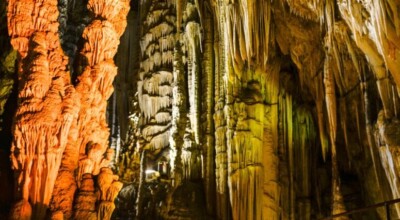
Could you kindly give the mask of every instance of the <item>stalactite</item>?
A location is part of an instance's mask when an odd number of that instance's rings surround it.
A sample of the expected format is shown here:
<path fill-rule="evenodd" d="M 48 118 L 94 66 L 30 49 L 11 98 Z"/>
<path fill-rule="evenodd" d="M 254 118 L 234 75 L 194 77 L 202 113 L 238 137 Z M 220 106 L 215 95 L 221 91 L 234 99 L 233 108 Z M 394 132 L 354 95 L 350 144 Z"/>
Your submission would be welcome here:
<path fill-rule="evenodd" d="M 287 146 L 288 150 L 289 172 L 289 181 L 290 185 L 289 186 L 290 212 L 289 218 L 294 220 L 295 210 L 295 202 L 294 169 L 295 171 L 294 164 L 294 151 L 293 146 L 294 148 L 293 139 L 293 107 L 292 98 L 290 94 L 287 94 L 284 101 L 283 105 L 284 105 L 286 115 L 282 116 L 286 118 L 285 122 L 287 127 Z"/>
<path fill-rule="evenodd" d="M 172 5 L 159 1 L 152 2 L 144 23 L 147 25 L 143 31 L 143 35 L 140 44 L 140 49 L 142 53 L 142 60 L 140 64 L 140 69 L 138 85 L 138 101 L 140 110 L 143 115 L 143 119 L 138 123 L 141 128 L 141 133 L 146 143 L 143 147 L 148 148 L 150 154 L 156 155 L 164 149 L 169 146 L 169 138 L 171 133 L 172 109 L 172 98 L 173 91 L 172 87 L 173 81 L 172 67 L 173 59 L 173 47 L 175 40 L 174 36 L 175 30 L 174 24 L 175 22 L 175 14 Z"/>
<path fill-rule="evenodd" d="M 269 66 L 268 75 L 264 86 L 266 90 L 264 102 L 270 104 L 264 107 L 264 124 L 262 141 L 263 141 L 262 159 L 263 169 L 263 203 L 262 218 L 275 219 L 279 219 L 280 199 L 279 193 L 280 189 L 278 170 L 279 165 L 278 150 L 278 108 L 279 78 L 280 66 L 281 64 L 279 60 L 272 60 Z"/>
<path fill-rule="evenodd" d="M 255 59 L 255 63 L 264 67 L 267 65 L 269 48 L 271 13 L 271 2 L 269 1 L 258 0 L 254 1 L 240 0 L 234 4 L 229 4 L 225 3 L 225 13 L 219 16 L 226 16 L 226 19 L 224 25 L 226 25 L 226 30 L 230 40 L 227 42 L 229 45 L 228 49 L 231 57 L 235 62 L 240 63 L 243 61 L 247 61 L 251 64 Z"/>
<path fill-rule="evenodd" d="M 19 52 L 20 60 L 20 69 L 22 84 L 19 94 L 19 107 L 14 124 L 14 137 L 11 156 L 14 169 L 18 175 L 17 183 L 20 187 L 19 198 L 31 203 L 23 202 L 24 207 L 32 205 L 32 213 L 12 213 L 13 216 L 26 216 L 40 219 L 44 218 L 47 207 L 49 205 L 55 181 L 61 161 L 62 155 L 67 143 L 67 138 L 72 121 L 77 112 L 77 107 L 73 104 L 76 100 L 73 88 L 70 84 L 69 74 L 65 67 L 68 61 L 62 52 L 57 33 L 57 18 L 58 14 L 57 7 L 57 2 L 50 2 L 43 4 L 33 1 L 21 3 L 10 1 L 8 8 L 8 25 L 12 45 Z M 27 16 L 26 12 L 30 12 L 32 17 Z M 34 22 L 33 18 L 40 20 L 40 22 Z M 18 211 L 25 211 L 25 208 Z M 19 209 L 15 207 L 14 211 Z"/>
<path fill-rule="evenodd" d="M 282 210 L 280 215 L 282 219 L 290 219 L 289 217 L 291 214 L 291 205 L 292 203 L 290 197 L 290 172 L 289 167 L 288 146 L 287 142 L 288 142 L 287 131 L 288 127 L 287 124 L 287 115 L 285 106 L 286 104 L 285 97 L 286 93 L 284 85 L 280 85 L 280 93 L 278 105 L 278 113 L 279 117 L 278 122 L 278 143 L 279 171 L 280 169 L 279 176 L 279 180 L 281 184 L 280 195 L 280 199 L 281 203 L 280 205 Z M 283 84 L 284 79 L 287 77 L 287 73 L 280 73 L 282 76 L 280 80 L 280 84 Z M 282 202 L 284 201 L 290 201 L 288 202 Z"/>
<path fill-rule="evenodd" d="M 324 116 L 323 106 L 324 102 L 323 74 L 318 74 L 315 78 L 314 80 L 316 89 L 316 105 L 318 124 L 320 141 L 322 149 L 322 155 L 324 160 L 326 160 L 329 148 L 327 135 L 325 131 Z"/>
<path fill-rule="evenodd" d="M 347 120 L 347 109 L 345 101 L 346 101 L 343 97 L 339 102 L 339 109 L 340 121 L 341 127 L 343 131 L 345 146 L 348 159 L 349 157 L 350 159 L 349 144 L 348 131 L 346 122 Z M 349 159 L 349 166 L 351 166 L 351 163 Z"/>
<path fill-rule="evenodd" d="M 176 44 L 174 52 L 174 72 L 173 70 L 174 78 L 173 96 L 172 119 L 172 124 L 170 140 L 171 156 L 171 168 L 173 175 L 173 185 L 175 189 L 181 185 L 183 176 L 182 159 L 181 159 L 184 135 L 186 126 L 186 111 L 187 93 L 184 88 L 185 82 L 185 73 L 183 67 L 182 58 L 182 54 L 180 42 L 178 41 Z"/>
<path fill-rule="evenodd" d="M 200 64 L 199 56 L 200 52 L 200 27 L 198 23 L 192 22 L 187 23 L 185 32 L 187 41 L 188 41 L 190 61 L 191 63 L 191 73 L 189 73 L 191 77 L 191 82 L 189 82 L 189 87 L 192 91 L 192 94 L 188 97 L 190 97 L 190 112 L 192 125 L 191 125 L 195 135 L 195 140 L 198 145 L 200 142 L 200 130 L 199 126 L 200 124 L 199 119 L 200 121 L 199 103 L 200 97 L 199 92 L 200 70 L 199 66 Z"/>
<path fill-rule="evenodd" d="M 202 96 L 202 73 L 201 62 L 202 38 L 201 27 L 199 22 L 198 9 L 197 9 L 194 1 L 189 1 L 180 3 L 184 10 L 182 14 L 182 24 L 177 24 L 183 26 L 182 31 L 183 31 L 182 40 L 183 45 L 182 50 L 184 53 L 184 63 L 187 69 L 187 82 L 189 107 L 188 122 L 184 139 L 184 147 L 182 152 L 182 156 L 184 168 L 183 171 L 185 179 L 196 180 L 200 178 L 199 174 L 203 174 L 202 165 L 202 152 L 201 145 L 205 144 L 202 139 L 203 135 L 201 127 L 201 112 L 202 104 L 201 100 Z M 178 7 L 176 12 L 179 13 Z M 199 168 L 199 163 L 201 164 Z"/>
<path fill-rule="evenodd" d="M 385 65 L 389 69 L 397 85 L 399 84 L 399 80 L 397 70 L 394 70 L 393 67 L 400 64 L 393 64 L 398 61 L 391 60 L 393 59 L 387 56 L 395 56 L 393 52 L 389 52 L 389 45 L 392 45 L 391 40 L 390 40 L 384 36 L 388 33 L 382 29 L 389 26 L 383 24 L 386 12 L 381 13 L 387 9 L 381 5 L 379 0 L 372 2 L 358 2 L 353 4 L 342 2 L 338 2 L 339 10 L 344 20 L 350 28 L 354 36 L 355 43 L 368 58 L 371 65 L 378 80 L 377 82 L 379 91 L 384 107 L 386 117 L 390 118 L 394 112 L 393 107 L 389 86 L 388 74 L 385 69 Z M 359 11 L 363 11 L 362 10 L 371 12 L 359 15 Z M 378 6 L 381 10 L 374 10 L 372 9 Z M 365 29 L 372 30 L 365 34 Z M 399 46 L 393 45 L 393 49 Z"/>
<path fill-rule="evenodd" d="M 223 104 L 226 127 L 226 131 L 216 125 L 216 135 L 221 137 L 224 131 L 226 136 L 228 171 L 228 186 L 233 219 L 259 219 L 263 218 L 278 219 L 278 210 L 279 198 L 277 181 L 278 177 L 277 172 L 277 134 L 278 125 L 277 118 L 277 106 L 272 105 L 270 108 L 266 108 L 263 103 L 277 103 L 278 83 L 274 67 L 268 70 L 267 64 L 269 52 L 271 5 L 270 1 L 240 1 L 236 3 L 219 2 L 216 11 L 220 19 L 218 27 L 222 37 L 220 39 L 226 56 L 221 60 L 223 67 L 222 75 L 224 80 L 217 82 L 219 87 L 226 90 Z M 221 164 L 223 154 L 219 154 L 218 144 L 222 141 L 217 139 L 217 162 Z M 216 183 L 224 184 L 222 173 L 216 176 L 221 179 Z M 268 75 L 270 81 L 266 80 L 265 75 Z M 218 103 L 216 109 L 216 115 L 218 115 Z M 246 186 L 251 183 L 252 187 L 246 188 Z M 267 92 L 268 84 L 271 90 Z M 259 196 L 263 190 L 263 196 Z M 264 146 L 260 143 L 264 142 Z"/>
<path fill-rule="evenodd" d="M 359 167 L 357 163 L 352 162 L 354 155 L 354 151 L 347 143 L 351 142 L 353 138 L 347 134 L 351 125 L 348 121 L 351 116 L 349 109 L 353 109 L 354 107 L 349 108 L 347 104 L 348 97 L 352 96 L 354 85 L 350 85 L 356 81 L 354 77 L 358 77 L 359 81 L 356 85 L 361 91 L 361 96 L 358 100 L 361 104 L 362 108 L 355 107 L 357 135 L 359 140 L 362 140 L 363 132 L 361 127 L 365 126 L 366 138 L 368 146 L 366 150 L 367 160 L 372 162 L 371 167 L 370 182 L 364 182 L 364 188 L 368 191 L 373 191 L 371 188 L 377 189 L 382 192 L 370 193 L 370 196 L 375 198 L 376 201 L 382 200 L 388 197 L 391 193 L 387 190 L 387 184 L 383 173 L 380 155 L 373 133 L 373 127 L 372 122 L 374 117 L 371 113 L 371 94 L 372 87 L 370 81 L 370 72 L 366 65 L 365 59 L 359 59 L 363 57 L 361 50 L 357 47 L 355 42 L 350 39 L 349 34 L 350 30 L 342 20 L 335 23 L 335 40 L 338 50 L 343 69 L 342 74 L 349 72 L 353 72 L 358 73 L 347 76 L 343 75 L 336 76 L 334 77 L 341 81 L 337 84 L 341 98 L 339 115 L 341 119 L 342 129 L 345 140 L 347 155 L 349 162 L 349 167 Z M 395 96 L 391 95 L 389 104 L 394 107 L 391 107 L 386 104 L 386 108 L 392 109 L 391 112 L 396 112 L 395 102 Z M 378 211 L 379 216 L 384 216 L 384 213 Z M 364 111 L 364 121 L 360 119 Z M 351 57 L 351 63 L 349 59 Z"/>
<path fill-rule="evenodd" d="M 325 64 L 324 73 L 324 81 L 325 89 L 326 103 L 329 125 L 329 131 L 331 147 L 332 172 L 332 205 L 332 214 L 336 214 L 341 213 L 346 211 L 343 203 L 343 199 L 340 188 L 340 178 L 337 161 L 336 144 L 337 120 L 337 113 L 335 89 L 335 82 L 333 76 L 332 70 L 330 69 L 332 64 L 327 60 Z M 332 59 L 328 55 L 328 59 Z M 347 219 L 346 217 L 342 217 L 343 219 Z"/>
<path fill-rule="evenodd" d="M 308 109 L 301 106 L 295 110 L 293 121 L 293 141 L 295 146 L 294 153 L 295 164 L 302 164 L 297 170 L 295 167 L 295 178 L 302 181 L 295 182 L 296 186 L 296 201 L 297 205 L 296 209 L 298 210 L 297 216 L 303 219 L 311 219 L 312 202 L 310 200 L 311 190 L 311 186 L 310 181 L 306 181 L 308 180 L 312 174 L 311 167 L 311 151 L 315 148 L 314 144 L 315 144 L 314 140 L 316 139 L 316 133 L 312 116 Z"/>
<path fill-rule="evenodd" d="M 190 120 L 188 120 L 186 127 L 186 132 L 184 136 L 184 140 L 181 159 L 182 157 L 183 171 L 183 179 L 187 181 L 193 181 L 200 180 L 202 176 L 201 174 L 202 174 L 201 150 L 194 140 L 194 133 L 190 128 Z"/>
<path fill-rule="evenodd" d="M 262 83 L 269 89 L 267 93 L 266 103 L 277 103 L 279 83 L 278 69 L 279 65 L 275 66 L 268 71 L 269 76 L 265 82 L 258 82 L 256 77 L 263 74 L 259 69 L 243 73 L 244 77 L 247 75 L 251 77 L 243 79 L 249 81 L 239 97 L 230 98 L 228 93 L 225 111 L 227 126 L 228 174 L 228 180 L 232 209 L 232 217 L 235 219 L 260 219 L 264 218 L 273 219 L 278 219 L 278 206 L 279 202 L 278 177 L 277 139 L 278 131 L 278 105 L 264 106 L 260 93 Z M 236 86 L 233 82 L 229 81 L 226 82 L 228 91 L 233 91 Z M 239 74 L 234 71 L 229 74 Z"/>
<path fill-rule="evenodd" d="M 218 59 L 216 59 L 218 67 L 217 72 L 215 75 L 215 98 L 216 102 L 215 107 L 215 111 L 213 118 L 215 121 L 215 152 L 216 154 L 215 159 L 216 167 L 215 171 L 216 181 L 216 189 L 217 193 L 216 197 L 217 201 L 216 213 L 218 218 L 225 220 L 231 218 L 230 209 L 227 178 L 228 174 L 227 167 L 227 154 L 226 131 L 226 122 L 224 118 L 225 93 L 224 88 L 223 78 L 226 74 L 227 70 L 226 60 L 228 59 L 228 53 L 225 37 L 227 37 L 226 31 L 226 27 L 224 26 L 225 16 L 223 8 L 223 1 L 219 0 L 216 4 L 214 10 L 216 14 L 215 29 L 216 31 L 214 35 L 216 39 L 214 47 L 214 52 L 215 50 Z"/>
<path fill-rule="evenodd" d="M 290 7 L 291 12 L 300 17 L 305 18 L 309 20 L 318 21 L 322 15 L 320 10 L 321 6 L 323 3 L 323 1 L 317 0 L 311 0 L 313 1 L 307 0 L 286 0 L 286 1 Z"/>
<path fill-rule="evenodd" d="M 338 8 L 343 19 L 349 27 L 354 37 L 354 41 L 357 46 L 367 58 L 370 66 L 375 76 L 379 94 L 381 100 L 383 105 L 383 112 L 379 113 L 377 122 L 375 127 L 381 127 L 381 121 L 390 120 L 394 119 L 397 111 L 396 102 L 398 95 L 391 92 L 392 85 L 399 86 L 399 79 L 398 68 L 394 67 L 400 65 L 398 60 L 392 59 L 399 54 L 399 46 L 392 43 L 398 40 L 399 36 L 394 33 L 398 31 L 398 11 L 399 3 L 378 1 L 362 1 L 353 3 L 342 1 L 338 1 Z M 391 153 L 381 146 L 380 139 L 380 135 L 374 134 L 373 115 L 371 111 L 372 103 L 370 90 L 371 86 L 364 80 L 362 87 L 365 110 L 366 132 L 369 145 L 369 150 L 373 163 L 376 181 L 379 186 L 383 188 L 383 176 L 379 168 L 383 166 L 386 177 L 390 185 L 391 197 L 397 198 L 397 187 L 393 184 L 397 178 L 388 171 L 388 161 L 396 161 Z M 396 206 L 397 216 L 400 208 Z"/>
<path fill-rule="evenodd" d="M 375 105 L 374 106 L 373 87 L 374 83 L 372 80 L 368 80 L 370 74 L 372 75 L 366 66 L 366 64 L 361 65 L 361 80 L 360 88 L 362 96 L 361 104 L 364 111 L 364 115 L 365 129 L 368 146 L 367 145 L 369 155 L 372 161 L 373 175 L 371 179 L 373 179 L 375 184 L 371 184 L 371 188 L 379 189 L 378 195 L 371 195 L 375 196 L 381 200 L 386 200 L 392 196 L 389 195 L 393 195 L 393 190 L 390 189 L 390 187 L 386 187 L 390 179 L 386 180 L 385 177 L 385 173 L 383 161 L 379 152 L 379 144 L 376 139 L 375 128 L 374 124 L 375 110 L 374 111 Z M 386 214 L 382 212 L 378 212 L 379 216 L 385 216 Z M 398 209 L 398 206 L 395 207 Z"/>
<path fill-rule="evenodd" d="M 327 46 L 326 56 L 324 66 L 324 76 L 325 96 L 325 100 L 327 111 L 331 149 L 332 177 L 332 214 L 338 214 L 346 211 L 343 200 L 343 197 L 341 192 L 339 168 L 337 160 L 336 143 L 337 131 L 337 111 L 334 70 L 338 71 L 339 75 L 343 70 L 341 61 L 337 49 L 337 45 L 334 38 L 335 31 L 334 27 L 335 21 L 334 1 L 326 1 L 325 4 L 324 20 L 326 23 L 327 34 L 325 43 Z M 348 219 L 348 217 L 340 217 L 343 219 Z"/>
<path fill-rule="evenodd" d="M 281 218 L 286 219 L 294 219 L 298 218 L 305 219 L 311 219 L 312 204 L 310 199 L 311 191 L 311 185 L 309 179 L 312 174 L 311 167 L 311 152 L 315 147 L 316 133 L 312 115 L 307 107 L 301 105 L 298 106 L 291 93 L 292 88 L 288 87 L 286 83 L 292 80 L 287 73 L 279 73 L 284 76 L 280 78 L 279 109 L 279 153 L 280 159 L 279 163 L 280 171 L 281 193 L 282 209 Z"/>
<path fill-rule="evenodd" d="M 371 18 L 373 23 L 373 27 L 376 35 L 375 42 L 381 53 L 382 53 L 385 64 L 390 71 L 393 77 L 396 84 L 400 85 L 400 72 L 397 67 L 400 66 L 400 63 L 398 59 L 396 59 L 400 54 L 399 50 L 400 48 L 400 37 L 399 35 L 400 31 L 399 20 L 398 22 L 399 15 L 399 11 L 400 3 L 392 1 L 385 2 L 376 0 L 370 3 L 370 8 L 375 8 L 378 10 L 371 10 Z"/>
<path fill-rule="evenodd" d="M 215 213 L 215 199 L 216 194 L 215 189 L 215 167 L 214 162 L 215 152 L 215 139 L 214 135 L 215 129 L 215 124 L 213 118 L 215 103 L 214 91 L 215 83 L 214 76 L 216 68 L 214 67 L 215 61 L 215 54 L 213 50 L 214 31 L 213 26 L 213 20 L 211 12 L 208 10 L 203 23 L 204 25 L 204 52 L 202 58 L 202 74 L 204 78 L 203 86 L 205 92 L 202 97 L 203 106 L 202 111 L 203 112 L 202 119 L 202 128 L 205 139 L 203 146 L 203 156 L 204 160 L 203 167 L 203 171 L 207 210 L 210 215 Z"/>
<path fill-rule="evenodd" d="M 112 91 L 112 82 L 117 72 L 113 59 L 121 35 L 126 25 L 125 17 L 129 9 L 127 0 L 50 1 L 28 0 L 22 1 L 9 0 L 7 12 L 0 11 L 0 16 L 7 13 L 10 42 L 17 53 L 4 51 L 0 68 L 18 72 L 19 100 L 13 131 L 12 161 L 19 190 L 12 212 L 12 219 L 44 218 L 47 211 L 49 219 L 110 219 L 114 206 L 113 201 L 122 185 L 108 167 L 116 155 L 121 159 L 116 165 L 122 181 L 137 181 L 130 186 L 136 194 L 136 219 L 146 218 L 158 195 L 147 205 L 145 190 L 148 185 L 166 186 L 166 199 L 155 210 L 154 216 L 174 218 L 186 212 L 179 207 L 181 193 L 203 180 L 207 213 L 218 219 L 312 219 L 345 211 L 344 202 L 349 209 L 399 197 L 399 191 L 398 126 L 400 74 L 399 67 L 400 3 L 395 1 L 293 0 L 278 1 L 260 0 L 173 0 L 141 1 L 134 3 L 138 13 L 135 22 L 143 28 L 137 32 L 137 53 L 129 45 L 119 59 L 136 77 L 120 79 L 132 84 L 137 91 L 136 111 L 127 118 L 126 108 L 119 119 L 125 119 L 131 126 L 121 153 L 108 148 L 109 129 L 106 123 L 106 105 Z M 173 175 L 145 184 L 145 169 L 158 168 L 160 160 L 169 162 Z M 0 114 L 12 84 L 1 77 Z M 190 205 L 198 201 L 197 190 L 185 200 Z M 391 214 L 399 216 L 400 204 L 392 207 Z M 112 130 L 119 129 L 113 113 L 112 126 Z M 112 101 L 115 107 L 124 97 Z M 376 216 L 383 217 L 384 213 L 377 209 Z M 139 190 L 135 188 L 140 178 Z M 18 65 L 11 65 L 16 58 Z"/>

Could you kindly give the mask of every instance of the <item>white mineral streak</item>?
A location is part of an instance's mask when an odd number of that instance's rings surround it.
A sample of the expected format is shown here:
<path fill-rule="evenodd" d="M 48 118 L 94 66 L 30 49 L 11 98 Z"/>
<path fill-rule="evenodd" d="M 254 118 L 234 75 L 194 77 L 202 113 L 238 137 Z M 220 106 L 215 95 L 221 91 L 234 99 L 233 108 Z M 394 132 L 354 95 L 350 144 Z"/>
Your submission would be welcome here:
<path fill-rule="evenodd" d="M 199 40 L 201 34 L 200 31 L 200 24 L 193 22 L 189 22 L 186 26 L 185 30 L 186 38 L 188 42 L 189 48 L 189 59 L 191 70 L 189 73 L 190 82 L 189 80 L 189 91 L 190 113 L 191 129 L 194 131 L 195 141 L 198 145 L 200 143 L 200 139 L 199 135 L 200 131 L 200 123 L 199 118 L 200 120 L 199 103 L 200 98 L 199 89 L 200 79 L 199 74 L 200 76 L 199 68 L 200 56 L 199 58 L 201 41 Z"/>
<path fill-rule="evenodd" d="M 140 64 L 141 70 L 139 75 L 138 90 L 138 97 L 139 107 L 143 116 L 142 125 L 142 134 L 146 142 L 144 147 L 155 154 L 169 146 L 169 141 L 172 116 L 171 114 L 172 108 L 172 92 L 173 76 L 172 72 L 173 50 L 175 42 L 174 34 L 175 30 L 174 23 L 169 20 L 174 21 L 174 17 L 166 19 L 172 14 L 173 6 L 157 1 L 152 1 L 149 12 L 144 20 L 147 27 L 140 42 L 140 46 L 143 58 Z"/>

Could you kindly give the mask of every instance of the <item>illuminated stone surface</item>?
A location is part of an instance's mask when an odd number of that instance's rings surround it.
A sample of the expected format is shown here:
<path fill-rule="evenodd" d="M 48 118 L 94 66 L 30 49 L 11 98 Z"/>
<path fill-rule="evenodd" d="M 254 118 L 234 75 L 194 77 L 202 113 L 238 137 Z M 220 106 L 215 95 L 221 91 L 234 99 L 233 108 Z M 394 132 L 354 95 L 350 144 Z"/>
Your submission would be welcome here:
<path fill-rule="evenodd" d="M 2 31 L 0 36 L 13 46 L 1 45 L 0 68 L 1 159 L 11 154 L 11 164 L 0 165 L 1 171 L 10 179 L 10 166 L 16 175 L 15 187 L 2 183 L 8 192 L 15 188 L 15 206 L 3 209 L 15 219 L 43 219 L 48 209 L 52 219 L 156 219 L 315 219 L 400 197 L 400 154 L 399 93 L 400 79 L 400 1 L 289 0 L 283 1 L 253 0 L 142 0 L 129 3 L 125 0 L 89 0 L 86 5 L 73 0 L 46 1 L 26 0 L 22 1 L 11 0 L 0 5 L 1 30 L 8 30 L 9 37 Z M 377 219 L 386 217 L 382 209 L 365 213 L 364 218 Z M 392 205 L 391 212 L 393 218 L 400 217 L 400 205 Z M 0 195 L 0 205 L 13 202 L 11 196 Z M 147 179 L 145 170 L 153 170 L 157 175 Z M 350 217 L 361 220 L 363 213 Z M 13 126 L 7 119 L 14 117 Z M 6 141 L 12 134 L 12 144 Z"/>

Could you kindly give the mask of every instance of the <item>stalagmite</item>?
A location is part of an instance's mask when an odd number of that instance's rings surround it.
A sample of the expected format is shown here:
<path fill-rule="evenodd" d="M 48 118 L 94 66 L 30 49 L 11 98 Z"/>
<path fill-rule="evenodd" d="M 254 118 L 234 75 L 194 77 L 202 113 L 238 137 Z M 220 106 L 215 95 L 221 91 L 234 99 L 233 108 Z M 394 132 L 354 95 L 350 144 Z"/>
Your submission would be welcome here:
<path fill-rule="evenodd" d="M 78 83 L 76 87 L 77 92 L 81 95 L 80 99 L 82 104 L 77 120 L 78 130 L 78 138 L 76 143 L 79 150 L 79 173 L 77 177 L 78 185 L 81 180 L 80 177 L 85 173 L 90 173 L 94 175 L 99 175 L 98 182 L 105 174 L 103 172 L 109 164 L 113 156 L 113 151 L 106 152 L 108 144 L 108 139 L 109 133 L 105 118 L 106 102 L 113 90 L 112 86 L 112 82 L 117 72 L 115 65 L 112 59 L 116 52 L 120 37 L 126 25 L 126 18 L 129 8 L 129 1 L 113 1 L 105 2 L 92 0 L 88 2 L 88 9 L 94 14 L 94 18 L 90 24 L 86 27 L 83 33 L 84 44 L 81 53 L 85 66 L 82 73 L 78 78 Z M 111 192 L 113 195 L 106 199 L 102 196 L 98 212 L 98 218 L 109 219 L 114 209 L 113 199 L 115 198 L 117 192 L 121 189 L 122 185 L 117 187 L 120 183 L 116 182 L 115 192 Z M 103 195 L 108 193 L 108 189 L 102 189 L 102 183 L 99 183 L 100 190 Z M 104 179 L 118 180 L 112 177 L 112 173 L 109 169 L 106 173 L 111 176 Z M 78 214 L 81 207 L 78 202 L 75 206 L 75 212 Z M 84 218 L 77 214 L 75 218 Z"/>
<path fill-rule="evenodd" d="M 82 176 L 82 180 L 79 188 L 79 192 L 76 199 L 76 204 L 74 208 L 76 209 L 76 210 L 73 217 L 75 219 L 96 219 L 97 214 L 96 211 L 96 203 L 97 199 L 95 193 L 95 187 L 93 178 L 92 174 L 88 173 L 87 173 Z"/>
<path fill-rule="evenodd" d="M 99 188 L 100 188 L 100 195 L 99 207 L 97 213 L 97 219 L 104 219 L 108 220 L 111 219 L 111 216 L 115 208 L 115 206 L 114 201 L 116 197 L 121 189 L 123 184 L 122 183 L 118 181 L 118 176 L 113 174 L 112 170 L 111 169 L 107 167 L 103 167 L 97 179 Z"/>
<path fill-rule="evenodd" d="M 17 173 L 20 189 L 18 199 L 24 200 L 23 204 L 32 206 L 32 218 L 44 219 L 46 209 L 50 202 L 55 180 L 60 166 L 62 155 L 67 143 L 67 138 L 74 116 L 77 112 L 75 91 L 70 83 L 69 74 L 66 70 L 67 59 L 63 54 L 58 40 L 57 29 L 57 3 L 53 1 L 46 4 L 38 4 L 32 1 L 22 3 L 10 1 L 9 5 L 8 24 L 13 46 L 19 53 L 20 67 L 19 72 L 24 84 L 20 87 L 19 100 L 20 107 L 17 111 L 14 132 L 14 138 L 11 158 L 13 162 L 13 168 Z M 29 10 L 37 21 L 26 18 L 25 10 Z M 12 216 L 19 216 L 15 211 Z M 27 209 L 18 209 L 22 211 Z M 27 217 L 31 217 L 28 213 Z"/>
<path fill-rule="evenodd" d="M 144 196 L 145 188 L 144 190 L 145 178 L 145 168 L 147 159 L 146 150 L 142 150 L 141 154 L 140 163 L 140 174 L 139 179 L 138 194 L 135 202 L 136 208 L 136 218 L 142 218 L 143 215 L 142 214 L 144 201 Z"/>
<path fill-rule="evenodd" d="M 186 125 L 186 117 L 185 113 L 186 109 L 186 98 L 187 96 L 184 87 L 184 82 L 185 77 L 183 68 L 181 47 L 178 42 L 175 48 L 174 53 L 174 70 L 173 72 L 174 76 L 173 99 L 174 101 L 172 109 L 172 126 L 170 139 L 171 157 L 171 170 L 173 173 L 173 185 L 175 189 L 182 184 L 183 176 L 182 157 L 181 159 L 183 145 L 184 141 L 184 136 Z"/>
<path fill-rule="evenodd" d="M 29 1 L 21 2 L 9 1 L 8 23 L 12 46 L 19 52 L 19 68 L 21 83 L 19 95 L 19 106 L 14 124 L 14 137 L 11 156 L 13 167 L 17 174 L 17 183 L 19 187 L 18 198 L 22 200 L 15 206 L 12 216 L 24 216 L 28 218 L 43 219 L 52 198 L 52 211 L 62 210 L 68 219 L 71 215 L 74 181 L 72 172 L 76 169 L 78 154 L 72 152 L 78 150 L 75 142 L 77 129 L 80 136 L 90 139 L 85 141 L 96 141 L 91 134 L 80 129 L 88 128 L 88 121 L 80 118 L 87 118 L 87 112 L 95 113 L 105 111 L 105 103 L 110 94 L 111 79 L 103 76 L 97 81 L 100 94 L 86 92 L 81 82 L 75 89 L 72 85 L 67 67 L 68 61 L 61 48 L 60 41 L 57 30 L 58 26 L 57 18 L 58 16 L 57 1 L 44 2 L 38 1 Z M 119 36 L 121 35 L 124 28 L 123 20 L 127 12 L 127 1 L 121 2 L 116 1 L 121 7 L 113 11 L 112 16 L 105 11 L 94 13 L 98 16 L 102 15 L 118 23 L 115 35 L 112 29 L 112 23 L 104 23 L 105 31 L 109 27 L 108 35 L 98 36 L 89 28 L 84 37 L 90 42 L 89 35 L 99 42 L 104 41 L 103 47 L 92 50 L 94 57 L 88 56 L 88 64 L 93 66 L 98 63 L 111 58 L 115 54 Z M 114 77 L 112 61 L 96 68 L 95 73 Z M 88 109 L 86 104 L 80 105 L 79 98 L 95 97 L 96 108 Z M 101 139 L 103 149 L 97 149 L 104 153 L 107 141 L 107 131 L 96 138 Z M 57 198 L 52 197 L 53 189 L 62 194 L 54 194 L 61 197 L 65 196 L 69 197 L 67 204 Z M 97 168 L 91 169 L 87 167 L 83 170 L 95 173 Z M 88 6 L 98 6 L 102 3 L 90 2 Z M 57 176 L 66 182 L 56 181 Z M 104 120 L 103 123 L 103 130 L 107 130 Z M 99 95 L 104 97 L 102 105 Z M 84 73 L 80 79 L 87 77 Z M 95 22 L 88 27 L 96 26 Z M 78 128 L 75 124 L 78 117 Z M 97 161 L 99 166 L 101 161 Z M 28 211 L 32 208 L 32 213 Z"/>

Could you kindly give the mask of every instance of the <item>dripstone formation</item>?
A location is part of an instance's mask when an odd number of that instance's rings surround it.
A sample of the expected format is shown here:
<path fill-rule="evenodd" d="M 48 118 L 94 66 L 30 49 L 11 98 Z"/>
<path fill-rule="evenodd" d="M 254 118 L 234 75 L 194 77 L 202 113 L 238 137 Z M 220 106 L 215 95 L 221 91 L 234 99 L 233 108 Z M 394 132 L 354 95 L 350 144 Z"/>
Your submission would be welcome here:
<path fill-rule="evenodd" d="M 0 2 L 0 177 L 0 218 L 21 219 L 266 219 L 317 219 L 394 199 L 400 198 L 400 115 L 400 2 L 395 0 L 187 0 L 87 0 L 9 0 Z M 384 219 L 389 215 L 394 219 L 400 217 L 400 205 L 392 204 L 387 214 L 382 207 L 339 218 L 344 219 Z"/>

